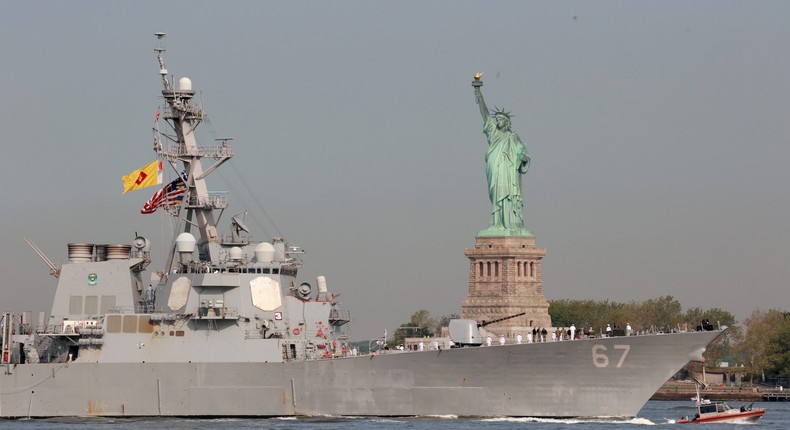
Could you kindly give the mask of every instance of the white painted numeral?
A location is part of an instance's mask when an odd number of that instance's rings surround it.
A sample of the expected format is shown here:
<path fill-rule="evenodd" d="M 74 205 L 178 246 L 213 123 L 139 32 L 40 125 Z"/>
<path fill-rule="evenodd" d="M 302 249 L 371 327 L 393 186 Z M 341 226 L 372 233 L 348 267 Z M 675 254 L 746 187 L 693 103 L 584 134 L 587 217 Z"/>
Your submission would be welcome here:
<path fill-rule="evenodd" d="M 603 345 L 594 345 L 592 348 L 592 352 L 593 362 L 596 367 L 603 368 L 607 367 L 609 363 L 609 360 L 605 353 L 600 353 L 597 351 L 603 350 L 604 352 L 608 349 Z"/>
<path fill-rule="evenodd" d="M 614 349 L 619 349 L 623 351 L 622 355 L 620 358 L 616 367 L 619 368 L 622 366 L 630 349 L 630 345 L 614 345 Z"/>
<path fill-rule="evenodd" d="M 593 345 L 592 350 L 592 359 L 595 366 L 599 368 L 606 368 L 609 364 L 609 358 L 607 354 L 606 355 L 607 349 L 604 345 Z M 630 350 L 630 345 L 614 345 L 612 349 L 618 350 L 622 350 L 622 354 L 617 363 L 616 368 L 621 368 Z"/>

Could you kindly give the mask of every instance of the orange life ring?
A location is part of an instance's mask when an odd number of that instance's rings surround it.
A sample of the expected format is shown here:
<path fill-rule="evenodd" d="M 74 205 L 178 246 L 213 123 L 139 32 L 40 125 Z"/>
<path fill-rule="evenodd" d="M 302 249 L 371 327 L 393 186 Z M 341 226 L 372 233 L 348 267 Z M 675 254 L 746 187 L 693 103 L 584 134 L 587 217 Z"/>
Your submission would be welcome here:
<path fill-rule="evenodd" d="M 293 334 L 295 335 L 299 335 L 300 331 L 300 330 L 298 327 L 293 329 Z"/>

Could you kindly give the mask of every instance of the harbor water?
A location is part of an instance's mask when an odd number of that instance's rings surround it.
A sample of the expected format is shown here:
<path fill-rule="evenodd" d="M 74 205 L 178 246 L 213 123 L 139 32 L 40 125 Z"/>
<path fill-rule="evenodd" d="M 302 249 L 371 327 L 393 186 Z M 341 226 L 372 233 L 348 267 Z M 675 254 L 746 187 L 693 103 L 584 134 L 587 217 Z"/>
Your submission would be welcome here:
<path fill-rule="evenodd" d="M 631 429 L 643 429 L 647 426 L 675 426 L 674 420 L 686 415 L 693 416 L 694 410 L 692 401 L 649 401 L 636 418 L 624 421 L 565 419 L 512 418 L 492 419 L 473 419 L 450 417 L 390 418 L 349 417 L 277 418 L 260 419 L 256 418 L 203 419 L 157 418 L 77 418 L 0 420 L 0 430 L 11 429 L 39 430 L 46 429 L 92 429 L 125 430 L 159 429 L 166 430 L 195 429 L 272 430 L 349 430 L 372 429 L 395 430 L 505 430 L 525 429 L 550 430 L 572 429 L 576 430 Z M 767 412 L 757 424 L 735 424 L 725 423 L 709 424 L 719 430 L 753 426 L 766 430 L 786 430 L 790 422 L 790 402 L 755 403 L 754 407 L 765 408 Z M 740 406 L 743 402 L 729 402 L 734 406 Z"/>

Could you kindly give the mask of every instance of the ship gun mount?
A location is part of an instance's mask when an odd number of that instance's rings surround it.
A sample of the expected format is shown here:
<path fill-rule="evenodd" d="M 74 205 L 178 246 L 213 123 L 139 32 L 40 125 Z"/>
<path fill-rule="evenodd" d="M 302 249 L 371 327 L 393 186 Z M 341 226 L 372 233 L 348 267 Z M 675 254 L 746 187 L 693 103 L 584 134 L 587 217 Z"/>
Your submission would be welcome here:
<path fill-rule="evenodd" d="M 480 332 L 480 328 L 499 322 L 525 315 L 525 311 L 520 313 L 488 321 L 479 322 L 469 319 L 451 319 L 449 325 L 449 334 L 453 343 L 453 347 L 462 347 L 481 346 L 483 343 L 483 337 Z"/>

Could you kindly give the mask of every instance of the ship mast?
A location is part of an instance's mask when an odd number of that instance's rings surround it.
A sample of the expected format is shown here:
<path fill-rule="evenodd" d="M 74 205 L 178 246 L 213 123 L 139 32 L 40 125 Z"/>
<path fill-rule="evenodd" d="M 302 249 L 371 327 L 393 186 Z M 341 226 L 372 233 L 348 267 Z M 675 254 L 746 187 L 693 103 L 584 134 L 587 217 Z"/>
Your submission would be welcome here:
<path fill-rule="evenodd" d="M 213 210 L 227 208 L 227 200 L 223 194 L 209 194 L 205 178 L 218 167 L 233 156 L 233 150 L 226 138 L 221 145 L 209 147 L 199 147 L 195 135 L 195 129 L 205 117 L 204 108 L 193 100 L 195 93 L 188 78 L 182 78 L 177 82 L 168 80 L 168 75 L 163 56 L 165 49 L 163 45 L 164 33 L 155 33 L 158 40 L 156 51 L 163 85 L 162 95 L 166 103 L 162 117 L 171 124 L 175 133 L 175 139 L 171 138 L 172 143 L 159 151 L 159 157 L 169 162 L 178 171 L 176 165 L 180 160 L 187 175 L 187 192 L 183 202 L 181 214 L 185 232 L 189 232 L 194 224 L 199 231 L 198 249 L 201 261 L 218 262 L 221 238 L 218 233 Z M 203 157 L 215 158 L 216 162 L 205 171 L 202 161 Z M 172 266 L 172 253 L 167 268 Z"/>

